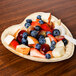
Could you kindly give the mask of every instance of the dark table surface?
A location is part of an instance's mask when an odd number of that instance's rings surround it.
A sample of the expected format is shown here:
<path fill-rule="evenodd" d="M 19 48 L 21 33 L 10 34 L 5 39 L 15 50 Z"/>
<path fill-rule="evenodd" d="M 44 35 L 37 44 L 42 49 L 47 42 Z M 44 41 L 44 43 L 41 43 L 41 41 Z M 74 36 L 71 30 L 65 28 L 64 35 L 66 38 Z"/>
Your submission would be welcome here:
<path fill-rule="evenodd" d="M 75 39 L 76 37 L 76 0 L 0 0 L 0 37 L 3 30 L 12 25 L 17 24 L 18 24 L 23 21 L 26 17 L 27 16 L 32 13 L 35 12 L 43 11 L 46 12 L 50 12 L 50 10 L 52 14 L 61 19 L 64 24 L 69 28 L 72 33 Z M 1 43 L 1 40 L 0 43 L 0 76 L 42 76 L 40 75 L 45 76 L 75 76 L 76 74 L 76 53 L 75 51 L 74 54 L 70 59 L 63 61 L 55 63 L 42 63 L 36 62 L 22 58 L 12 53 L 4 47 Z M 74 50 L 76 51 L 76 49 Z"/>

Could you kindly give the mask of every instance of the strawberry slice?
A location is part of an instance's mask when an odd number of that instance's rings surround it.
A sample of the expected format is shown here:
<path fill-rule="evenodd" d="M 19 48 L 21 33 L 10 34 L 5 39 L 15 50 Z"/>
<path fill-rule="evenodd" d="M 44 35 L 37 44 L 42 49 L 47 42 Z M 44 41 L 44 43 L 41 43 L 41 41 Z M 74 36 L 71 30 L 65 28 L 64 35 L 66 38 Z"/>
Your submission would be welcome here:
<path fill-rule="evenodd" d="M 47 26 L 49 25 L 45 23 L 41 25 L 41 27 L 43 30 L 52 32 L 54 30 L 51 30 L 49 26 Z"/>
<path fill-rule="evenodd" d="M 55 36 L 56 40 L 58 40 L 59 41 L 64 39 L 64 36 L 56 36 L 56 38 Z"/>
<path fill-rule="evenodd" d="M 55 37 L 50 34 L 48 34 L 48 36 L 50 39 L 50 41 L 54 41 L 53 40 L 57 43 L 57 41 Z"/>
<path fill-rule="evenodd" d="M 34 27 L 37 26 L 41 26 L 39 22 L 34 21 L 30 24 Z"/>
<path fill-rule="evenodd" d="M 34 48 L 31 48 L 30 52 L 30 56 L 38 57 L 41 58 L 45 58 L 45 55 L 40 52 L 38 52 L 40 51 Z"/>
<path fill-rule="evenodd" d="M 36 19 L 36 22 L 39 22 L 40 19 Z"/>
<path fill-rule="evenodd" d="M 19 43 L 15 40 L 14 40 L 9 44 L 15 48 L 17 47 L 18 44 L 19 46 Z"/>

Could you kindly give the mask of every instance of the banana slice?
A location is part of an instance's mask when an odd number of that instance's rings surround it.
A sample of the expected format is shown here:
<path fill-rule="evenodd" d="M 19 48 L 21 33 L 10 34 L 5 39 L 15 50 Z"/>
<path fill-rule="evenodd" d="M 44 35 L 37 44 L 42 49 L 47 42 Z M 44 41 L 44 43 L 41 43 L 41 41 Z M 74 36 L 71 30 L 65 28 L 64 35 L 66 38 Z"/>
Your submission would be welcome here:
<path fill-rule="evenodd" d="M 62 40 L 56 43 L 56 47 L 64 47 L 64 44 Z"/>
<path fill-rule="evenodd" d="M 51 46 L 51 42 L 49 38 L 50 37 L 45 37 L 46 43 L 47 44 L 50 46 Z"/>
<path fill-rule="evenodd" d="M 5 41 L 8 46 L 12 41 L 14 38 L 12 35 L 7 35 L 4 40 L 4 43 Z"/>
<path fill-rule="evenodd" d="M 63 56 L 65 53 L 65 48 L 63 47 L 56 47 L 52 52 L 53 56 L 56 58 Z"/>

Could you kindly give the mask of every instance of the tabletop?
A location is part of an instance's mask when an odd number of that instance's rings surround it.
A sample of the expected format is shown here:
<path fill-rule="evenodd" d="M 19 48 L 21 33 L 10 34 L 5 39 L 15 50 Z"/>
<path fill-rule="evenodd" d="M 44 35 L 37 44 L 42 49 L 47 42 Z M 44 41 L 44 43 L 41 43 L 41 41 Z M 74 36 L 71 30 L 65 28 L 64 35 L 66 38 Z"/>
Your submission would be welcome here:
<path fill-rule="evenodd" d="M 0 37 L 3 30 L 12 25 L 21 23 L 28 15 L 34 12 L 50 12 L 57 17 L 62 20 L 62 21 L 69 29 L 73 35 L 74 38 L 76 38 L 76 0 L 0 0 Z M 76 48 L 75 46 L 75 51 L 73 56 L 70 59 L 59 62 L 53 63 L 43 63 L 37 62 L 22 58 L 14 54 L 8 50 L 2 45 L 1 40 L 0 42 L 0 76 L 75 76 L 76 74 Z"/>

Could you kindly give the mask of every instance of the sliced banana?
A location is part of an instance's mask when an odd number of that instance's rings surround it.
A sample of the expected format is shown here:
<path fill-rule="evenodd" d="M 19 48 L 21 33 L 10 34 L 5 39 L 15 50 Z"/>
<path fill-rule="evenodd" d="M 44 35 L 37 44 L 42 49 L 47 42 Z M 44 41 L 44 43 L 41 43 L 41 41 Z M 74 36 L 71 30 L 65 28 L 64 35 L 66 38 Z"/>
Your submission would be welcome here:
<path fill-rule="evenodd" d="M 64 47 L 64 44 L 62 40 L 56 43 L 56 47 Z"/>
<path fill-rule="evenodd" d="M 8 45 L 11 43 L 14 38 L 12 35 L 7 35 L 4 40 L 4 42 Z"/>
<path fill-rule="evenodd" d="M 52 52 L 53 56 L 56 58 L 63 56 L 65 53 L 65 48 L 63 47 L 56 47 Z"/>
<path fill-rule="evenodd" d="M 45 37 L 46 43 L 47 44 L 50 46 L 51 46 L 51 42 L 49 38 L 50 37 Z"/>
<path fill-rule="evenodd" d="M 43 15 L 41 17 L 42 20 L 46 22 L 48 22 L 48 20 L 50 13 L 43 13 Z"/>

